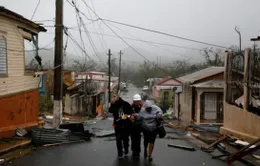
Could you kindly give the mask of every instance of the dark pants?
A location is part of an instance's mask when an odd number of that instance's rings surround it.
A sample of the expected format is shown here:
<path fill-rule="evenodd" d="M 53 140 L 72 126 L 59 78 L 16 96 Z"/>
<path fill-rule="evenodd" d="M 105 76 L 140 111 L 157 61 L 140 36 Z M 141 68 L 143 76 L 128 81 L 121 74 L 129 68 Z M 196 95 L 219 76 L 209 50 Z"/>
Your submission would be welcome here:
<path fill-rule="evenodd" d="M 146 153 L 149 142 L 150 144 L 154 144 L 157 136 L 157 130 L 150 131 L 150 130 L 143 129 L 144 141 L 144 149 Z"/>
<path fill-rule="evenodd" d="M 124 148 L 124 153 L 126 154 L 128 153 L 129 143 L 129 136 L 130 134 L 129 129 L 116 127 L 115 128 L 116 143 L 118 152 L 118 156 L 122 156 L 123 154 L 123 146 Z"/>
<path fill-rule="evenodd" d="M 139 156 L 139 155 L 141 151 L 141 146 L 140 148 L 141 144 L 140 146 L 141 142 L 141 126 L 134 126 L 132 130 L 131 131 L 131 147 L 133 154 L 133 155 L 138 156 Z"/>

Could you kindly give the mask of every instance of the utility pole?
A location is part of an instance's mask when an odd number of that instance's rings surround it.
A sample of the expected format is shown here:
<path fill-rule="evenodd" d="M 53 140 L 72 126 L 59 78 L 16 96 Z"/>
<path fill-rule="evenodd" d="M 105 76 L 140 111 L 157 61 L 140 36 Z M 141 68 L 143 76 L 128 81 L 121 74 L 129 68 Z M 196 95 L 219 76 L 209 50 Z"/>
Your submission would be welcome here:
<path fill-rule="evenodd" d="M 241 34 L 238 28 L 236 27 L 235 26 L 235 31 L 238 33 L 239 37 L 239 51 L 241 54 L 241 48 L 242 50 L 241 46 L 242 48 L 241 43 Z"/>
<path fill-rule="evenodd" d="M 55 66 L 54 73 L 54 99 L 53 118 L 53 127 L 58 127 L 62 122 L 62 97 L 63 99 L 62 90 L 63 92 L 62 83 L 63 85 L 62 79 L 63 59 L 63 0 L 56 0 L 56 13 L 55 32 L 55 49 L 54 68 Z"/>
<path fill-rule="evenodd" d="M 108 101 L 110 104 L 111 100 L 111 93 L 110 88 L 111 90 L 110 86 L 111 80 L 111 54 L 112 56 L 111 51 L 109 48 L 108 53 Z"/>
<path fill-rule="evenodd" d="M 121 58 L 122 54 L 123 54 L 121 50 L 120 49 L 119 56 L 119 72 L 118 85 L 117 94 L 119 92 L 121 79 Z"/>

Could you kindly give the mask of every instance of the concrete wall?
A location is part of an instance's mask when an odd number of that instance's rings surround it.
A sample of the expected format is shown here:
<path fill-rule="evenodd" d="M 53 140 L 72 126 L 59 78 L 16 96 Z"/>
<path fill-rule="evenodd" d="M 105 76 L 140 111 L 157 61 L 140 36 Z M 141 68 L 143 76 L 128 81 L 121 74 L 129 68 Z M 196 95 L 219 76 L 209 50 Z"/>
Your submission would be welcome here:
<path fill-rule="evenodd" d="M 180 94 L 180 118 L 182 121 L 189 122 L 191 121 L 191 106 L 192 102 L 191 89 L 190 84 L 183 84 L 183 90 Z"/>
<path fill-rule="evenodd" d="M 260 137 L 260 116 L 258 116 L 242 109 L 236 106 L 228 104 L 229 103 L 224 103 L 224 126 L 222 127 L 220 132 L 223 134 L 230 134 L 241 139 L 251 142 L 256 139 Z"/>

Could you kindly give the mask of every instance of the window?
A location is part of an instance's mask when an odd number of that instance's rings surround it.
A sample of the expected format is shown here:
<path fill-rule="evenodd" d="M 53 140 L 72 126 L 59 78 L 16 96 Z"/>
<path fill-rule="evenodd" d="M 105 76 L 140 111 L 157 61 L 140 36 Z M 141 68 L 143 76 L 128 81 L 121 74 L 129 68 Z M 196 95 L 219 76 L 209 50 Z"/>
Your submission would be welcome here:
<path fill-rule="evenodd" d="M 7 48 L 6 39 L 6 35 L 2 33 L 2 35 L 0 32 L 0 75 L 7 75 Z"/>
<path fill-rule="evenodd" d="M 27 39 L 24 39 L 24 58 L 25 68 L 25 72 L 31 72 L 35 70 L 36 68 L 37 70 L 38 64 L 35 58 L 34 58 L 36 54 L 36 50 L 34 46 L 33 42 Z"/>

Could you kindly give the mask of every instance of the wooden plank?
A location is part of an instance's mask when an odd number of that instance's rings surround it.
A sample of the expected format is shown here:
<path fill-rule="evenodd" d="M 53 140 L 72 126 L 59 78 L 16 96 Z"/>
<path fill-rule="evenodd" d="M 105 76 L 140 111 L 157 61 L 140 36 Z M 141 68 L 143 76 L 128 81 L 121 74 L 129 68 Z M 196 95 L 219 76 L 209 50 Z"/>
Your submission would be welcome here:
<path fill-rule="evenodd" d="M 195 151 L 195 148 L 191 147 L 184 146 L 171 144 L 168 144 L 169 147 L 174 147 L 175 148 L 187 150 L 191 151 Z"/>
<path fill-rule="evenodd" d="M 201 150 L 209 150 L 210 148 L 214 148 L 215 146 L 228 138 L 230 136 L 225 135 L 227 136 L 224 136 L 220 138 L 211 144 L 205 147 L 201 147 Z"/>
<path fill-rule="evenodd" d="M 240 159 L 245 156 L 259 149 L 260 149 L 260 145 L 257 145 L 253 148 L 249 148 L 252 146 L 260 142 L 260 138 L 258 139 L 246 146 L 241 149 L 237 152 L 229 156 L 226 160 L 228 163 L 229 164 L 230 164 L 235 161 Z M 250 150 L 247 150 L 248 149 Z"/>

